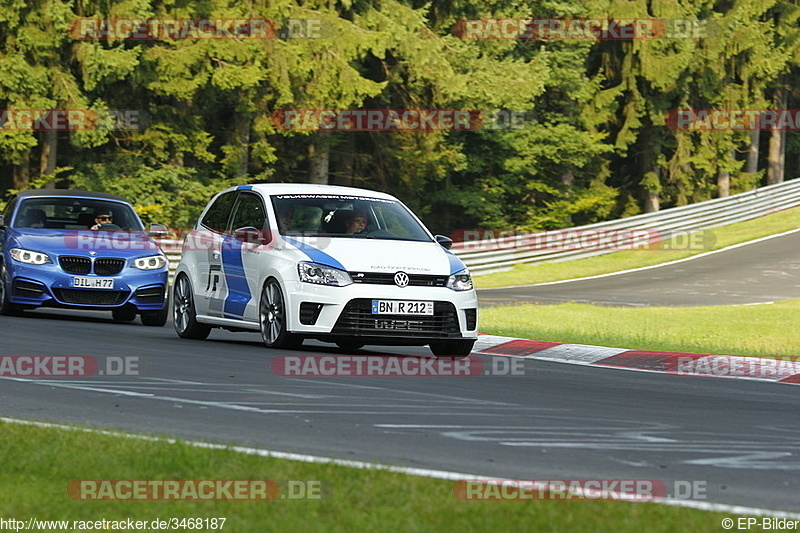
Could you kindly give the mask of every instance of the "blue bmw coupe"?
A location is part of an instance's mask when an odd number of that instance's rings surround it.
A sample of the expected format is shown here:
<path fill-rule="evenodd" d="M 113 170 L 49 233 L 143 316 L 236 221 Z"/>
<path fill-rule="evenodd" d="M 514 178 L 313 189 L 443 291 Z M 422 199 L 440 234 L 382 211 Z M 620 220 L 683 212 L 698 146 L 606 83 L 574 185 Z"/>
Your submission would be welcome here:
<path fill-rule="evenodd" d="M 41 307 L 110 310 L 115 320 L 132 321 L 139 315 L 143 324 L 151 326 L 164 326 L 167 316 L 168 260 L 151 237 L 166 234 L 166 228 L 159 224 L 152 224 L 148 233 L 129 202 L 117 195 L 77 190 L 42 189 L 20 192 L 10 198 L 0 220 L 0 314 L 20 314 L 23 310 Z"/>

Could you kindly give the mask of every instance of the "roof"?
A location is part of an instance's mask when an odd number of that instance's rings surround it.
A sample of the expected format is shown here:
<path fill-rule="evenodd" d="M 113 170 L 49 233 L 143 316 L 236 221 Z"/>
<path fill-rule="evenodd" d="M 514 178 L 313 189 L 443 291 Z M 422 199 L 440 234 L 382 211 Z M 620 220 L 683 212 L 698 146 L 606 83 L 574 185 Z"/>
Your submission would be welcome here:
<path fill-rule="evenodd" d="M 290 194 L 327 194 L 349 196 L 360 196 L 385 199 L 398 200 L 390 194 L 382 192 L 360 188 L 332 185 L 301 183 L 259 183 L 261 184 L 243 185 L 235 187 L 229 190 L 246 190 L 251 189 L 265 195 Z"/>
<path fill-rule="evenodd" d="M 130 203 L 124 198 L 110 193 L 90 191 L 81 190 L 59 189 L 33 189 L 19 192 L 11 196 L 11 198 L 40 197 L 76 197 L 91 198 L 115 200 Z"/>

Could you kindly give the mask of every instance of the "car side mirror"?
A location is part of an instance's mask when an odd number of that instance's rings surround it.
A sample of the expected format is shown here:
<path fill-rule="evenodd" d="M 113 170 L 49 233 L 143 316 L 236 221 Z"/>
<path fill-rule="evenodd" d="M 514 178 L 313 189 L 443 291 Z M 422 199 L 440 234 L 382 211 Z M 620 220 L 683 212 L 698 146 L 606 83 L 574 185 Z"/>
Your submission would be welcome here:
<path fill-rule="evenodd" d="M 434 237 L 436 241 L 437 242 L 443 247 L 448 250 L 452 247 L 453 241 L 453 240 L 446 236 L 442 235 L 435 235 Z"/>
<path fill-rule="evenodd" d="M 166 226 L 162 224 L 151 223 L 149 228 L 148 235 L 161 238 L 166 237 L 168 233 Z"/>
<path fill-rule="evenodd" d="M 254 227 L 242 227 L 233 231 L 233 238 L 240 241 L 252 244 L 256 244 L 265 245 L 271 242 L 271 232 L 267 229 L 259 230 Z"/>

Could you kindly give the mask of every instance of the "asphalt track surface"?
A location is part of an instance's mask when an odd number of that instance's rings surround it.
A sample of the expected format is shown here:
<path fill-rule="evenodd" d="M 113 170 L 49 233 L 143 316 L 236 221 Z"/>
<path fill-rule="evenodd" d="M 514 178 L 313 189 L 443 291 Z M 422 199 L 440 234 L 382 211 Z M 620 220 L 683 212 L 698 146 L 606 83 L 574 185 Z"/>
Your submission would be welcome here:
<path fill-rule="evenodd" d="M 273 358 L 290 353 L 264 349 L 257 334 L 214 331 L 207 341 L 180 340 L 172 329 L 113 323 L 105 313 L 38 310 L 21 317 L 2 317 L 2 355 L 81 355 L 138 357 L 139 375 L 117 377 L 0 379 L 0 412 L 3 416 L 67 423 L 244 445 L 275 450 L 516 479 L 651 479 L 663 481 L 673 497 L 677 482 L 697 482 L 706 489 L 700 501 L 800 512 L 800 429 L 797 424 L 800 400 L 795 386 L 739 380 L 674 376 L 518 359 L 519 375 L 502 375 L 510 358 L 480 356 L 493 375 L 470 377 L 280 377 L 269 369 Z M 429 354 L 426 348 L 387 348 L 358 354 Z M 326 344 L 308 342 L 298 354 L 340 354 Z"/>
<path fill-rule="evenodd" d="M 530 303 L 545 304 L 572 302 L 617 306 L 688 306 L 753 304 L 800 298 L 800 231 L 683 262 L 628 273 L 575 281 L 494 289 L 482 289 L 478 291 L 481 306 L 509 305 Z M 650 253 L 661 253 L 655 250 Z"/>

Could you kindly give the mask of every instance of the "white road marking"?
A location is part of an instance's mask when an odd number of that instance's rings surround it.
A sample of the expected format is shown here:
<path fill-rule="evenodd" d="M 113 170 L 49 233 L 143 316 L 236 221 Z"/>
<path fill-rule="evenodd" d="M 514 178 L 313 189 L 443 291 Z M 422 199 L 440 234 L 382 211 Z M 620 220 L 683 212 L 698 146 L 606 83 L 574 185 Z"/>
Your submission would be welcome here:
<path fill-rule="evenodd" d="M 294 393 L 290 393 L 274 391 L 270 391 L 259 389 L 245 389 L 245 391 L 254 393 L 270 395 L 274 395 L 290 397 L 298 398 L 311 399 L 322 399 L 329 398 L 332 396 L 319 395 L 315 395 Z"/>
<path fill-rule="evenodd" d="M 629 349 L 621 348 L 604 347 L 576 344 L 563 344 L 534 353 L 528 357 L 543 360 L 562 362 L 570 362 L 591 363 L 629 351 Z"/>
<path fill-rule="evenodd" d="M 144 377 L 141 379 L 166 382 L 178 384 L 206 385 L 205 383 L 193 381 L 179 380 L 175 379 L 171 379 L 152 377 Z"/>
<path fill-rule="evenodd" d="M 313 405 L 308 408 L 292 409 L 261 409 L 244 405 L 245 402 L 229 402 L 200 400 L 117 389 L 84 386 L 76 384 L 14 378 L 0 377 L 0 379 L 6 379 L 67 389 L 126 396 L 167 402 L 202 406 L 264 414 L 335 414 L 358 415 L 386 414 L 387 411 L 332 409 L 315 409 Z M 486 412 L 472 412 L 461 410 L 452 410 L 445 413 L 426 413 L 421 410 L 426 408 L 441 410 L 441 405 L 423 405 L 419 404 L 407 405 L 398 403 L 384 406 L 370 404 L 369 407 L 383 407 L 387 409 L 396 409 L 390 414 L 395 415 L 442 416 L 487 416 Z M 539 409 L 508 404 L 498 404 L 496 405 L 481 405 L 485 408 L 499 409 L 503 412 L 519 410 L 529 412 Z M 364 407 L 364 402 L 357 402 L 350 404 L 338 404 L 337 406 L 360 408 Z M 462 405 L 462 399 L 453 398 L 452 402 Z M 258 404 L 266 404 L 266 402 L 252 402 Z M 335 404 L 324 403 L 326 406 Z"/>
<path fill-rule="evenodd" d="M 389 465 L 328 457 L 277 451 L 249 447 L 233 446 L 191 441 L 181 441 L 188 445 L 199 448 L 215 450 L 227 450 L 250 455 L 319 464 L 331 464 L 360 469 L 377 470 L 442 480 L 459 481 L 464 480 L 491 481 L 499 478 L 482 475 L 449 471 Z M 701 501 L 665 499 L 650 503 L 655 503 L 692 508 L 708 511 L 725 512 L 733 514 L 792 519 L 800 519 L 800 513 Z M 70 431 L 79 431 L 125 438 L 138 439 L 153 442 L 177 443 L 178 439 L 151 437 L 127 433 L 94 429 L 0 417 L 1 422 L 31 425 L 39 427 L 54 428 Z"/>

